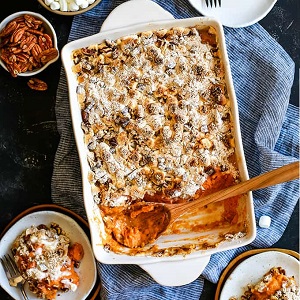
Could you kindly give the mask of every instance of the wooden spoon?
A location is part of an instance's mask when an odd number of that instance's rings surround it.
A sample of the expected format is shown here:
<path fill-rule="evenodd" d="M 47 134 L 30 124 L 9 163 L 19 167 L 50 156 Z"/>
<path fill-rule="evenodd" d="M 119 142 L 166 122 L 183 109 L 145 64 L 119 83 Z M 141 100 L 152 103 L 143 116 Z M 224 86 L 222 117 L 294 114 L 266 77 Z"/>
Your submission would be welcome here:
<path fill-rule="evenodd" d="M 202 207 L 215 202 L 221 201 L 234 196 L 241 195 L 250 191 L 258 190 L 264 188 L 288 181 L 294 180 L 299 178 L 299 162 L 295 162 L 290 164 L 286 165 L 252 178 L 229 187 L 205 196 L 201 197 L 190 202 L 183 203 L 177 204 L 163 204 L 169 211 L 170 215 L 170 219 L 169 224 L 173 222 L 178 218 L 184 214 L 191 211 L 196 208 Z"/>
<path fill-rule="evenodd" d="M 221 190 L 205 196 L 200 197 L 189 202 L 174 204 L 155 203 L 151 202 L 133 204 L 120 214 L 115 214 L 112 219 L 112 232 L 114 237 L 119 243 L 131 248 L 136 248 L 144 246 L 155 241 L 167 228 L 171 224 L 178 218 L 188 212 L 190 212 L 194 209 L 202 207 L 212 203 L 249 192 L 292 180 L 299 178 L 299 162 L 295 162 L 265 173 L 258 176 Z"/>

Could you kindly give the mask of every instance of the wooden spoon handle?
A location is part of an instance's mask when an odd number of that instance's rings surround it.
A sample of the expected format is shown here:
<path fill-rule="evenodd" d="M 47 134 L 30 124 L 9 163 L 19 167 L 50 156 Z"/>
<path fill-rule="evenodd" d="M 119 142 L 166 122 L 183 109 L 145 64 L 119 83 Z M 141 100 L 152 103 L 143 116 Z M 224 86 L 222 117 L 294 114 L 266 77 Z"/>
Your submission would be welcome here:
<path fill-rule="evenodd" d="M 222 190 L 206 196 L 199 200 L 200 205 L 203 206 L 207 205 L 207 204 L 219 201 L 235 196 L 243 194 L 247 192 L 256 190 L 260 189 L 299 178 L 299 162 L 294 162 L 271 171 L 267 172 L 238 184 Z"/>
<path fill-rule="evenodd" d="M 205 206 L 211 203 L 217 202 L 232 197 L 243 194 L 250 191 L 256 190 L 292 180 L 299 178 L 299 162 L 295 162 L 279 168 L 242 182 L 211 194 L 195 199 L 191 202 L 178 204 L 166 204 L 171 214 L 171 218 L 170 223 L 174 221 L 180 216 L 184 214 L 193 209 Z"/>

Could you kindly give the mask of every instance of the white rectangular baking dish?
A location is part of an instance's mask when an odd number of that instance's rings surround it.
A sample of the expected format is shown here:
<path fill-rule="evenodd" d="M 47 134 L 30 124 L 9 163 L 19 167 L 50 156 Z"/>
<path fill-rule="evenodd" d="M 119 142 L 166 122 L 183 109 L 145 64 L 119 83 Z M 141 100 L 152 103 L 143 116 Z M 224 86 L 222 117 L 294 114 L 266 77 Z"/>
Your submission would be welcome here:
<path fill-rule="evenodd" d="M 103 263 L 114 264 L 148 264 L 160 262 L 178 261 L 195 258 L 205 257 L 217 252 L 240 247 L 250 243 L 254 240 L 256 233 L 255 217 L 251 192 L 243 196 L 242 200 L 245 210 L 239 222 L 247 225 L 247 232 L 245 236 L 238 238 L 229 239 L 225 241 L 219 242 L 219 238 L 230 230 L 229 228 L 219 228 L 213 231 L 194 234 L 192 231 L 186 234 L 175 236 L 164 235 L 157 240 L 158 247 L 170 247 L 174 245 L 184 245 L 185 240 L 197 242 L 201 239 L 203 244 L 214 244 L 214 247 L 208 247 L 184 256 L 180 255 L 157 257 L 145 255 L 138 255 L 118 254 L 106 251 L 102 242 L 101 234 L 105 232 L 99 209 L 92 196 L 90 184 L 88 180 L 88 174 L 89 168 L 87 160 L 87 152 L 81 127 L 82 118 L 80 109 L 77 98 L 76 89 L 77 83 L 75 74 L 72 71 L 73 62 L 71 56 L 72 51 L 87 46 L 100 43 L 106 39 L 114 40 L 120 37 L 140 32 L 163 28 L 168 29 L 175 26 L 180 26 L 185 27 L 197 25 L 207 25 L 212 26 L 216 29 L 225 70 L 228 93 L 231 100 L 232 115 L 234 120 L 234 135 L 239 169 L 242 181 L 248 179 L 248 174 L 244 156 L 240 130 L 237 102 L 234 90 L 226 47 L 224 34 L 222 26 L 219 22 L 212 18 L 203 17 L 153 22 L 130 26 L 97 34 L 71 42 L 64 46 L 61 55 L 67 78 L 71 115 L 74 133 L 81 165 L 83 192 L 85 208 L 87 215 L 91 233 L 93 251 L 97 260 Z M 209 214 L 198 218 L 210 219 Z"/>

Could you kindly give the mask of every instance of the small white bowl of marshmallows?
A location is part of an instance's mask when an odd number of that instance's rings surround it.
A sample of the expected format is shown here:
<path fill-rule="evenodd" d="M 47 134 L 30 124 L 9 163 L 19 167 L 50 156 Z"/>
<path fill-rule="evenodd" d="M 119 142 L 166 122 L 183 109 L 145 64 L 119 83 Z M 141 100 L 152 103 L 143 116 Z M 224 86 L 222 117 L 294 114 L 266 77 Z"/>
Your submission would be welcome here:
<path fill-rule="evenodd" d="M 38 0 L 38 1 L 43 7 L 52 12 L 58 14 L 62 15 L 71 16 L 77 15 L 85 12 L 91 9 L 101 2 L 101 0 Z"/>

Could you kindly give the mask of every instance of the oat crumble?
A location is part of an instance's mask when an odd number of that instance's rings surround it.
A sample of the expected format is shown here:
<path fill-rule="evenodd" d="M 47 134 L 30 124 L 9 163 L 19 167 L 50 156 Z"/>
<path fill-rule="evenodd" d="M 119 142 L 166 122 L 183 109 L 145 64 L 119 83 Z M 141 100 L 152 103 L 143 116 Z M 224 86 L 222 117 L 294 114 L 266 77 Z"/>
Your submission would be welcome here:
<path fill-rule="evenodd" d="M 142 199 L 146 196 L 160 194 L 166 199 L 192 199 L 197 191 L 203 189 L 203 184 L 212 173 L 217 169 L 230 173 L 238 180 L 239 176 L 234 156 L 235 148 L 230 102 L 227 90 L 224 71 L 215 29 L 209 26 L 194 26 L 185 28 L 179 27 L 143 32 L 114 40 L 110 40 L 73 51 L 74 71 L 78 80 L 77 93 L 82 113 L 82 127 L 88 151 L 88 160 L 90 167 L 89 181 L 92 185 L 92 192 L 96 203 L 111 206 L 121 206 L 133 201 Z"/>

